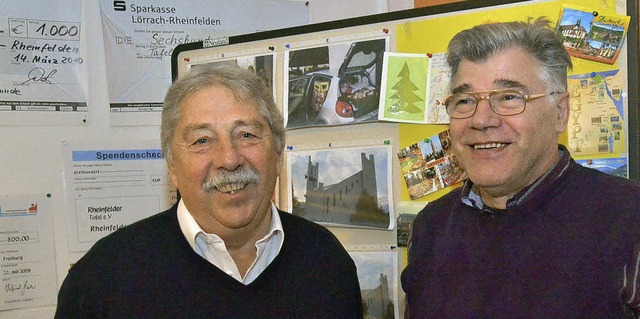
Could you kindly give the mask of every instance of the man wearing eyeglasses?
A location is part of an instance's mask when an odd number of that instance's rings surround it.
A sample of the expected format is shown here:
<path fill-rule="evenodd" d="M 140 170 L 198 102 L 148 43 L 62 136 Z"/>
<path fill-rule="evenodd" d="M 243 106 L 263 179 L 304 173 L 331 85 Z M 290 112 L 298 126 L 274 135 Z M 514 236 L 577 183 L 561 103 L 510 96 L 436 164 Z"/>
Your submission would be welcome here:
<path fill-rule="evenodd" d="M 448 61 L 452 71 L 451 92 L 445 103 L 450 119 L 450 133 L 454 153 L 469 177 L 464 186 L 427 205 L 417 216 L 412 226 L 407 268 L 402 273 L 402 286 L 406 293 L 406 318 L 634 318 L 640 314 L 640 184 L 629 180 L 615 177 L 581 166 L 572 160 L 566 147 L 558 144 L 559 135 L 568 127 L 569 97 L 567 92 L 567 70 L 572 67 L 571 59 L 545 18 L 534 21 L 484 24 L 458 33 L 448 45 Z"/>
<path fill-rule="evenodd" d="M 363 318 L 363 308 L 355 264 L 338 240 L 324 227 L 280 210 L 271 202 L 281 166 L 285 140 L 283 118 L 271 95 L 271 90 L 257 74 L 236 67 L 207 65 L 194 68 L 171 86 L 165 98 L 162 115 L 161 142 L 168 166 L 169 177 L 182 196 L 179 202 L 168 210 L 118 230 L 97 242 L 70 270 L 59 293 L 56 318 Z"/>

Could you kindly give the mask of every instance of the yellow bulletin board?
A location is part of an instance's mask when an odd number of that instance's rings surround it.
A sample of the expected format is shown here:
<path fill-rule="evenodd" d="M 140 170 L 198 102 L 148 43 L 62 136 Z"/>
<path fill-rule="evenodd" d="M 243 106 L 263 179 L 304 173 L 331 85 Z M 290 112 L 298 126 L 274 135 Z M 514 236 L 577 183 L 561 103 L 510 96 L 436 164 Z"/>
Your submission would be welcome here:
<path fill-rule="evenodd" d="M 457 14 L 450 16 L 435 17 L 418 21 L 410 21 L 399 23 L 396 27 L 397 36 L 396 42 L 397 52 L 420 53 L 438 53 L 446 51 L 447 42 L 459 31 L 470 28 L 477 24 L 518 20 L 525 20 L 530 17 L 546 16 L 552 22 L 557 21 L 564 6 L 569 6 L 592 11 L 598 15 L 613 14 L 620 14 L 620 9 L 614 0 L 588 1 L 572 0 L 556 1 L 534 2 L 522 6 L 514 7 L 495 7 L 488 10 L 480 10 L 473 12 Z M 446 126 L 430 125 L 400 124 L 399 129 L 401 147 L 414 143 L 417 136 L 431 136 L 448 128 Z M 572 57 L 573 70 L 570 74 L 581 74 L 620 69 L 628 69 L 627 59 L 621 59 L 612 64 L 608 64 Z M 630 148 L 624 143 L 617 148 L 622 151 L 614 155 L 628 157 L 630 165 L 635 163 L 636 168 L 631 169 L 630 177 L 637 179 L 637 149 L 637 133 L 634 129 L 633 121 L 637 121 L 637 103 L 629 103 L 635 107 L 636 118 L 628 117 L 632 121 L 627 123 L 626 127 L 631 129 L 628 135 Z M 418 200 L 430 201 L 445 194 L 459 185 L 455 185 L 438 192 L 426 195 Z M 602 158 L 610 155 L 590 155 L 585 156 L 573 155 L 575 159 L 588 158 Z M 560 137 L 560 144 L 569 145 L 568 131 Z M 406 187 L 402 188 L 402 199 L 406 201 L 409 197 Z"/>
<path fill-rule="evenodd" d="M 431 55 L 445 52 L 449 39 L 458 32 L 482 23 L 518 20 L 546 16 L 551 22 L 557 22 L 564 6 L 575 6 L 601 16 L 611 14 L 632 16 L 632 20 L 621 53 L 615 63 L 609 64 L 573 57 L 573 75 L 603 72 L 619 68 L 622 75 L 624 98 L 624 145 L 616 145 L 616 153 L 602 156 L 620 156 L 628 159 L 628 178 L 638 179 L 638 67 L 636 53 L 638 49 L 638 7 L 637 0 L 618 1 L 612 0 L 558 0 L 554 1 L 465 1 L 304 26 L 179 45 L 174 51 L 172 57 L 172 73 L 174 79 L 183 75 L 195 64 L 210 61 L 221 61 L 235 56 L 268 54 L 273 55 L 272 78 L 275 99 L 284 110 L 289 77 L 284 69 L 285 53 L 291 46 L 300 48 L 317 46 L 323 43 L 338 43 L 351 40 L 376 39 L 387 39 L 387 52 L 408 53 Z M 287 130 L 287 146 L 307 145 L 312 142 L 326 148 L 359 145 L 391 145 L 393 154 L 413 143 L 446 130 L 449 126 L 445 124 L 415 124 L 373 121 L 360 124 L 335 125 Z M 395 156 L 392 168 L 393 181 L 391 186 L 393 202 L 433 201 L 461 184 L 459 183 L 411 201 Z M 288 176 L 282 173 L 279 187 L 279 206 L 286 210 L 288 205 L 287 199 L 291 187 L 287 182 Z M 566 145 L 571 138 L 566 134 L 561 137 L 560 142 Z"/>

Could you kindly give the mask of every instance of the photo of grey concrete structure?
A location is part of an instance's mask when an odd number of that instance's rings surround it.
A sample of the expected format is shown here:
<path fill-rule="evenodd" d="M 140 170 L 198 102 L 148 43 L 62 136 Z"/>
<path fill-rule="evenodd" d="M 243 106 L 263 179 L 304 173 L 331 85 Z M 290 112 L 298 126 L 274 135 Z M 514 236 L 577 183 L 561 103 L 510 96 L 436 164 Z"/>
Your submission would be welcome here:
<path fill-rule="evenodd" d="M 387 319 L 400 318 L 398 307 L 398 292 L 396 292 L 398 272 L 398 260 L 397 253 L 393 251 L 351 251 L 349 253 L 353 259 L 357 267 L 357 274 L 361 289 L 364 315 L 365 319 Z"/>
<path fill-rule="evenodd" d="M 395 223 L 395 219 L 392 208 L 391 193 L 391 164 L 390 160 L 391 150 L 390 146 L 373 146 L 371 147 L 343 148 L 333 148 L 320 150 L 288 152 L 287 162 L 290 176 L 290 190 L 289 203 L 292 213 L 316 222 L 335 226 L 392 229 Z"/>

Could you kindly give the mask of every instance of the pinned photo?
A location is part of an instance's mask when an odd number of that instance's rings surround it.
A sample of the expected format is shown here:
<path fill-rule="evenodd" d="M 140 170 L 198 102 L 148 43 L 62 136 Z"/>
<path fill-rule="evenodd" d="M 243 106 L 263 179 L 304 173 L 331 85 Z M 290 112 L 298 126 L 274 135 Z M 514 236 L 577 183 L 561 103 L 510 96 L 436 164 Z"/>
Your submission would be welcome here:
<path fill-rule="evenodd" d="M 288 79 L 285 83 L 285 116 L 287 120 L 286 128 L 297 128 L 313 126 L 338 125 L 357 123 L 377 120 L 382 72 L 383 53 L 388 47 L 386 38 L 372 40 L 348 42 L 296 50 L 285 51 L 285 74 L 288 74 Z"/>
<path fill-rule="evenodd" d="M 459 165 L 451 149 L 449 129 L 436 135 L 432 136 L 398 151 L 398 156 L 400 163 L 400 167 L 411 199 L 416 199 L 437 191 L 451 185 L 457 184 L 467 178 L 466 174 Z"/>
<path fill-rule="evenodd" d="M 294 215 L 298 215 L 315 222 L 332 226 L 352 227 L 359 228 L 394 229 L 395 219 L 392 205 L 391 182 L 391 146 L 381 146 L 346 148 L 337 148 L 307 151 L 300 151 L 288 152 L 287 159 L 290 181 L 289 207 Z"/>

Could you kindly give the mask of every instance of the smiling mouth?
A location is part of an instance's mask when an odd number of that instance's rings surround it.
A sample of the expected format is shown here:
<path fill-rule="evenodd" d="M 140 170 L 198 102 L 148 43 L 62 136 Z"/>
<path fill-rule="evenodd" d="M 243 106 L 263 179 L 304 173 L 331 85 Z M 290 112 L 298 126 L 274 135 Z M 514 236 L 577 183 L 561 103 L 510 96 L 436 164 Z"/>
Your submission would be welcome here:
<path fill-rule="evenodd" d="M 502 143 L 487 143 L 483 144 L 476 144 L 472 145 L 473 148 L 477 150 L 482 149 L 491 149 L 505 147 L 510 144 Z"/>
<path fill-rule="evenodd" d="M 226 184 L 216 188 L 218 191 L 224 193 L 228 193 L 232 194 L 244 188 L 244 187 L 249 184 L 241 183 L 233 183 L 229 184 Z"/>

